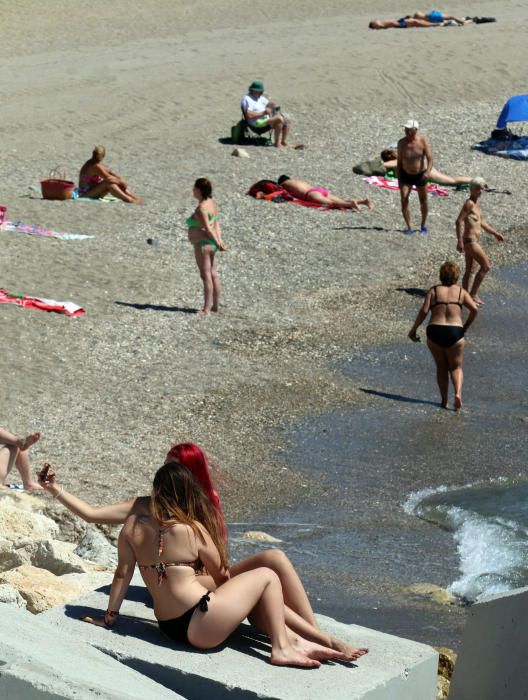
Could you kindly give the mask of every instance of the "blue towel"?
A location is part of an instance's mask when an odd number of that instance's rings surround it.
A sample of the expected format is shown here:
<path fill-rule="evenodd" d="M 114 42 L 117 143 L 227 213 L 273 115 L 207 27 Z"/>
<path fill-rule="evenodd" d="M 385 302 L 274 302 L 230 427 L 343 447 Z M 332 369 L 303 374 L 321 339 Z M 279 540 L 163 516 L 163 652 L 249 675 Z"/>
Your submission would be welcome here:
<path fill-rule="evenodd" d="M 472 146 L 472 150 L 477 150 L 490 155 L 495 155 L 500 157 L 521 160 L 528 160 L 528 136 L 524 136 L 514 140 L 508 141 L 489 139 L 478 143 Z"/>

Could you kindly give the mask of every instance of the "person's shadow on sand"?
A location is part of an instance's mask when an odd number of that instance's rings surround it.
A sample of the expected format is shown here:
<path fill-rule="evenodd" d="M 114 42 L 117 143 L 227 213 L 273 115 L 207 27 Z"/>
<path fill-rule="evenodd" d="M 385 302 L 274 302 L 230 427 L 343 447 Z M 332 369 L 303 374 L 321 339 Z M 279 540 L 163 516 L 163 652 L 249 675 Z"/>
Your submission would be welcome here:
<path fill-rule="evenodd" d="M 391 229 L 387 229 L 383 227 L 379 226 L 372 226 L 360 225 L 358 226 L 347 226 L 335 227 L 331 230 L 337 231 L 358 230 L 372 231 L 391 232 Z"/>
<path fill-rule="evenodd" d="M 187 307 L 169 306 L 147 303 L 131 303 L 116 300 L 114 303 L 118 305 L 144 311 L 145 310 L 157 311 L 176 312 L 187 314 L 197 314 L 199 310 L 196 308 Z"/>
<path fill-rule="evenodd" d="M 366 394 L 380 397 L 395 401 L 406 403 L 414 404 L 429 405 L 437 407 L 439 406 L 438 402 L 429 401 L 401 395 L 402 394 L 384 392 L 360 387 L 359 390 Z"/>
<path fill-rule="evenodd" d="M 415 297 L 424 298 L 428 291 L 420 288 L 410 287 L 399 287 L 395 289 L 398 291 L 403 292 L 411 296 Z"/>

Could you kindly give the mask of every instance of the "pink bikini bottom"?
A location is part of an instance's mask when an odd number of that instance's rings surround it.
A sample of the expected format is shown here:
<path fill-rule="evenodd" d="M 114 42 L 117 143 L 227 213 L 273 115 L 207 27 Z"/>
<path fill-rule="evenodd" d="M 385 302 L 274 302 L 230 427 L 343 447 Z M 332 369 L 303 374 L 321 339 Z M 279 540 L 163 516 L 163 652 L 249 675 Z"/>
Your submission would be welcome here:
<path fill-rule="evenodd" d="M 325 197 L 328 197 L 329 193 L 330 192 L 326 189 L 321 187 L 317 187 L 315 188 L 311 188 L 304 194 L 306 195 L 311 194 L 309 193 L 315 192 L 319 193 Z"/>

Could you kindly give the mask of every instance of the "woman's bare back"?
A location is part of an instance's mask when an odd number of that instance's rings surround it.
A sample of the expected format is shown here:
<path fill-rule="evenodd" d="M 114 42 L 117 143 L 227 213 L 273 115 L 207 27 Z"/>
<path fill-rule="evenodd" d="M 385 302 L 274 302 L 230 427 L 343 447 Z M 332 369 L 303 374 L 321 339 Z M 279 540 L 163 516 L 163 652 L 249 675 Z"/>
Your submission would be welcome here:
<path fill-rule="evenodd" d="M 153 599 L 156 618 L 160 620 L 166 620 L 178 617 L 191 608 L 207 590 L 201 583 L 197 571 L 199 558 L 197 537 L 191 527 L 183 524 L 178 524 L 162 529 L 156 520 L 149 515 L 140 514 L 130 516 L 124 526 L 123 535 L 133 551 L 144 581 Z"/>

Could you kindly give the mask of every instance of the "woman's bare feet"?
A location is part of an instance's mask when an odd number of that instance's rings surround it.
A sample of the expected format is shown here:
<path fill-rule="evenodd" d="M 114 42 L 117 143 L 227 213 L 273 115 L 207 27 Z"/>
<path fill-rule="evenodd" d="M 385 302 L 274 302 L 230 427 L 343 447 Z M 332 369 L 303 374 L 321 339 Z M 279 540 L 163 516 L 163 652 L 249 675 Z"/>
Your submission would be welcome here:
<path fill-rule="evenodd" d="M 305 654 L 309 658 L 319 661 L 339 660 L 343 661 L 348 660 L 343 652 L 322 645 L 297 636 L 292 642 L 292 646 L 301 653 Z"/>
<path fill-rule="evenodd" d="M 456 410 L 460 410 L 462 407 L 462 400 L 460 395 L 455 395 L 454 404 L 455 411 Z"/>
<path fill-rule="evenodd" d="M 369 652 L 369 648 L 356 648 L 351 644 L 340 640 L 336 638 L 330 637 L 331 648 L 335 650 L 343 653 L 345 658 L 342 660 L 352 661 L 356 660 Z"/>
<path fill-rule="evenodd" d="M 210 311 L 202 310 L 198 312 L 197 315 L 202 318 L 209 317 L 210 315 Z"/>
<path fill-rule="evenodd" d="M 35 433 L 29 435 L 23 440 L 22 445 L 18 448 L 22 451 L 25 451 L 39 440 L 41 436 L 39 432 L 35 432 Z"/>
<path fill-rule="evenodd" d="M 485 303 L 481 298 L 475 295 L 475 296 L 472 297 L 474 302 L 479 306 L 482 305 L 486 304 Z"/>
<path fill-rule="evenodd" d="M 315 668 L 319 668 L 321 664 L 317 660 L 309 658 L 306 655 L 290 646 L 279 649 L 272 649 L 270 660 L 271 665 L 300 667 Z"/>

